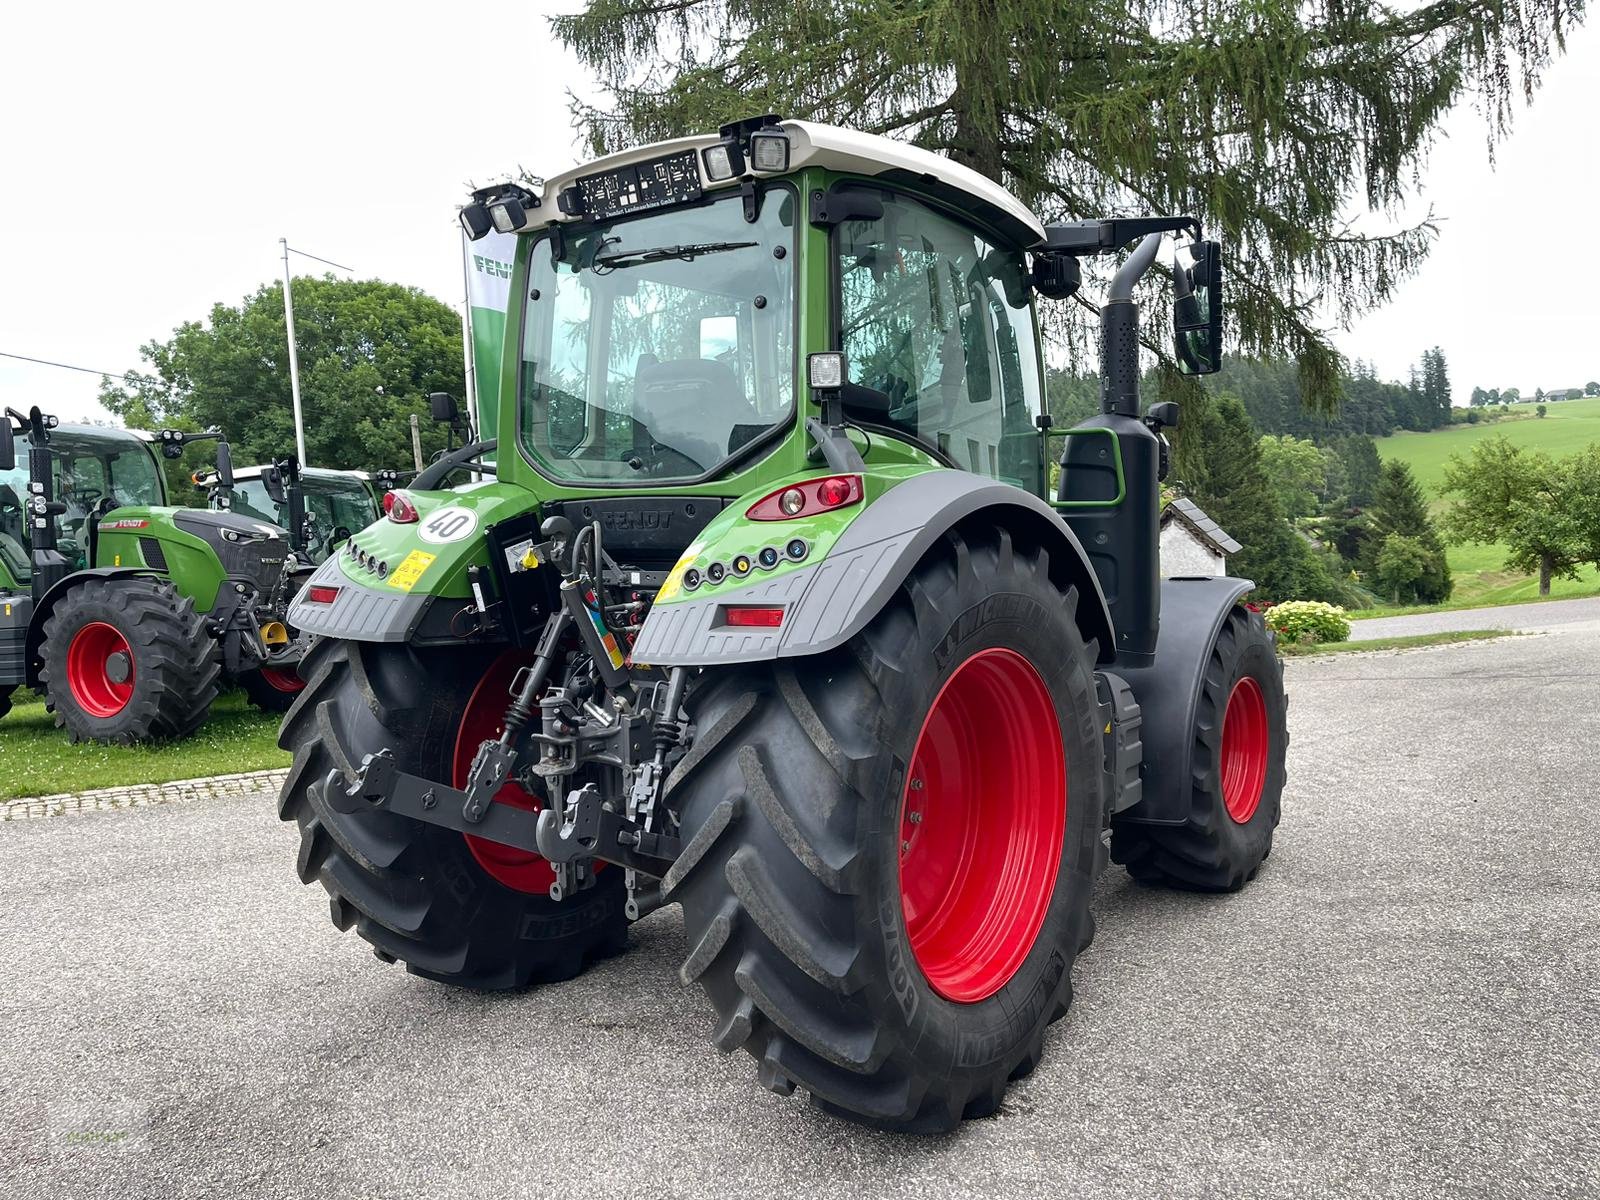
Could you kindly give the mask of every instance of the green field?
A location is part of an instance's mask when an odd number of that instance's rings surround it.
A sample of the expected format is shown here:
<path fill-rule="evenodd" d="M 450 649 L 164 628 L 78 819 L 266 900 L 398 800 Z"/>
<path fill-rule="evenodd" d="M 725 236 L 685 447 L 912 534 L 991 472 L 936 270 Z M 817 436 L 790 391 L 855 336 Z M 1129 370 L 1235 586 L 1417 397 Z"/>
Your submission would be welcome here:
<path fill-rule="evenodd" d="M 1433 500 L 1436 513 L 1448 503 L 1438 495 L 1448 457 L 1466 453 L 1481 440 L 1503 434 L 1516 445 L 1560 456 L 1600 442 L 1600 397 L 1547 403 L 1547 417 L 1537 419 L 1533 402 L 1511 406 L 1509 411 L 1519 415 L 1489 423 L 1461 425 L 1424 433 L 1404 432 L 1375 440 L 1380 458 L 1404 460 Z M 1504 571 L 1504 547 L 1476 545 L 1448 546 L 1447 555 L 1456 584 L 1448 607 L 1489 606 L 1539 599 L 1537 578 Z M 1587 596 L 1600 592 L 1600 576 L 1590 567 L 1581 569 L 1579 580 L 1553 580 L 1551 598 Z M 1361 615 L 1387 615 L 1391 610 L 1375 610 Z"/>
<path fill-rule="evenodd" d="M 56 728 L 42 701 L 26 690 L 14 692 L 14 709 L 0 721 L 0 800 L 135 784 L 164 782 L 288 766 L 291 757 L 275 746 L 280 717 L 260 713 L 249 706 L 241 692 L 228 692 L 214 704 L 210 718 L 197 734 L 183 742 L 129 747 L 70 743 L 64 730 Z"/>

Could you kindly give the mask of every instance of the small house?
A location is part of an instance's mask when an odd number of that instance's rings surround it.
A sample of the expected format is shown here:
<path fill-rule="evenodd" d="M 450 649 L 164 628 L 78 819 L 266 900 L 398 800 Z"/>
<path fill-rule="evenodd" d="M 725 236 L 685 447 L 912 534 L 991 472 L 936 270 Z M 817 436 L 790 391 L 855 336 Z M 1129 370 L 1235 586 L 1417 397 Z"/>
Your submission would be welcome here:
<path fill-rule="evenodd" d="M 1161 574 L 1165 577 L 1221 576 L 1227 574 L 1227 556 L 1241 550 L 1242 546 L 1230 536 L 1197 505 L 1186 498 L 1176 498 L 1167 505 L 1161 516 L 1159 545 Z"/>

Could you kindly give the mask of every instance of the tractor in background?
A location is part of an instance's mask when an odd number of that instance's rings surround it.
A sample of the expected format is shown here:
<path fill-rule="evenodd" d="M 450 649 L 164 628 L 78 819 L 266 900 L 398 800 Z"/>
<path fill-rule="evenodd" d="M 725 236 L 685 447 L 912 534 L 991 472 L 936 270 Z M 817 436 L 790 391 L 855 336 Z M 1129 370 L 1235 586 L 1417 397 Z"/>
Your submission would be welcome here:
<path fill-rule="evenodd" d="M 193 441 L 217 441 L 217 476 L 232 479 L 228 447 L 219 434 L 164 430 L 154 434 L 64 424 L 35 408 L 0 414 L 0 715 L 9 710 L 11 691 L 20 684 L 41 689 L 56 720 L 74 740 L 125 743 L 186 737 L 204 722 L 224 680 L 237 682 L 259 708 L 285 712 L 300 687 L 296 669 L 305 645 L 284 624 L 293 582 L 287 534 L 274 524 L 225 511 L 171 507 L 159 456 L 176 460 Z"/>

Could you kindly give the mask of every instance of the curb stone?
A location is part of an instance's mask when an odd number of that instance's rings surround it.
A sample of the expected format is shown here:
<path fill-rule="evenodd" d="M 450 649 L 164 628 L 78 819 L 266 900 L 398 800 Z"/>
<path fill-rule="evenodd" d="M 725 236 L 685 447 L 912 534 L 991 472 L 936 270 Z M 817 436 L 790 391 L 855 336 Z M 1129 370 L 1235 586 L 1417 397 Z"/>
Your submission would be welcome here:
<path fill-rule="evenodd" d="M 287 768 L 149 784 L 144 784 L 0 801 L 0 822 L 57 816 L 67 813 L 97 811 L 185 802 L 203 799 L 239 798 L 279 787 L 287 776 Z"/>

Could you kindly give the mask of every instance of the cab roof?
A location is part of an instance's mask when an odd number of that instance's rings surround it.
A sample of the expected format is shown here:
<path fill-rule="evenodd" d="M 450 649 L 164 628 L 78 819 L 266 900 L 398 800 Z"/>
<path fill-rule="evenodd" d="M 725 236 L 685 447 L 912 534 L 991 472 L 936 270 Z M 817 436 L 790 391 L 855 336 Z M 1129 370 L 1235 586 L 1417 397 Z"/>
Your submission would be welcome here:
<path fill-rule="evenodd" d="M 1046 231 L 1037 216 L 1008 191 L 990 179 L 950 159 L 899 140 L 840 127 L 788 119 L 777 124 L 790 136 L 790 171 L 812 166 L 920 187 L 990 223 L 1023 248 L 1044 241 Z M 738 188 L 743 181 L 762 176 L 748 174 L 717 182 L 707 177 L 700 151 L 719 143 L 720 135 L 713 133 L 662 141 L 606 156 L 545 179 L 539 203 L 518 232 L 530 232 L 559 223 L 587 219 L 560 213 L 557 201 L 560 192 L 581 178 L 693 149 L 702 187 L 707 194 Z"/>

